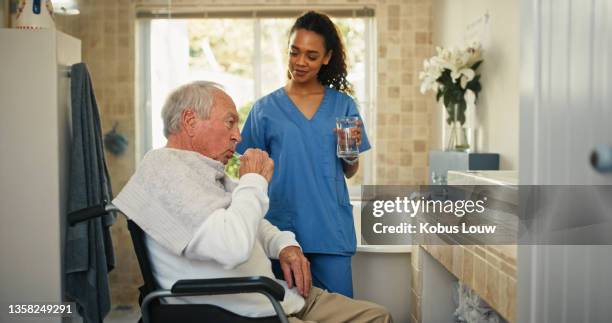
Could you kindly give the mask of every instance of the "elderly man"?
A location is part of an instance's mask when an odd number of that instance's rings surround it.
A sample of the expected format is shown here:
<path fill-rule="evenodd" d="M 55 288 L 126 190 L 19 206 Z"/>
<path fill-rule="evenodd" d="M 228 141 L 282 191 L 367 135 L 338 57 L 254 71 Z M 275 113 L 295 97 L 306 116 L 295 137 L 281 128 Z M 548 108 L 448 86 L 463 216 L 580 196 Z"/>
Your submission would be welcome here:
<path fill-rule="evenodd" d="M 181 86 L 170 95 L 163 108 L 164 133 L 168 140 L 166 147 L 148 152 L 136 172 L 113 202 L 124 213 L 145 231 L 154 275 L 159 285 L 168 290 L 176 280 L 185 279 L 250 276 L 266 276 L 274 279 L 269 258 L 278 259 L 284 272 L 285 281 L 277 280 L 286 290 L 285 297 L 281 304 L 292 322 L 314 321 L 321 322 L 391 322 L 390 316 L 384 308 L 372 303 L 354 300 L 312 287 L 309 264 L 291 232 L 280 231 L 264 219 L 268 206 L 267 186 L 273 176 L 274 164 L 265 151 L 250 149 L 241 157 L 240 180 L 236 183 L 225 175 L 224 166 L 233 155 L 237 144 L 240 140 L 239 117 L 232 99 L 215 83 L 200 81 Z M 264 296 L 257 294 L 241 294 L 235 295 L 186 297 L 175 301 L 213 304 L 245 316 L 256 317 L 275 315 L 273 308 Z"/>

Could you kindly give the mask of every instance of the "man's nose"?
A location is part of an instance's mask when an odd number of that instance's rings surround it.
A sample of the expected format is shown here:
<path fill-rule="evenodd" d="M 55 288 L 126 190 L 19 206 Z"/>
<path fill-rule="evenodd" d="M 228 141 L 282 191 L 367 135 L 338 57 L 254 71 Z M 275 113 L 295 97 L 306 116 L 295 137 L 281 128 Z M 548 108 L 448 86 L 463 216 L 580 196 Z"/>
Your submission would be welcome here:
<path fill-rule="evenodd" d="M 240 131 L 237 126 L 232 136 L 232 140 L 236 142 L 236 144 L 241 142 L 242 140 L 240 132 Z"/>

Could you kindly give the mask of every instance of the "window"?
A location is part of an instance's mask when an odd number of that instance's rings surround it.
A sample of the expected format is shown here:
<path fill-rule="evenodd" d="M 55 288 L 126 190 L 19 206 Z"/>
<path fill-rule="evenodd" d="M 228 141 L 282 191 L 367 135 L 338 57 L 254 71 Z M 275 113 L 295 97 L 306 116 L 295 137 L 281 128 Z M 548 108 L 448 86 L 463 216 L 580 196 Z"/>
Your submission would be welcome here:
<path fill-rule="evenodd" d="M 243 124 L 254 101 L 285 84 L 287 55 L 288 31 L 299 12 L 284 17 L 249 17 L 237 17 L 235 12 L 232 18 L 155 18 L 140 19 L 138 31 L 139 85 L 140 116 L 139 120 L 140 156 L 150 149 L 162 147 L 167 143 L 162 130 L 161 109 L 168 93 L 178 86 L 193 80 L 210 80 L 221 84 L 235 102 Z M 371 54 L 373 38 L 372 17 L 345 17 L 332 18 L 343 34 L 349 65 L 349 80 L 355 88 L 355 97 L 372 141 L 374 136 L 370 122 L 374 87 L 372 82 L 374 59 Z M 367 156 L 363 163 L 364 176 L 357 179 L 356 184 L 366 181 L 371 172 Z"/>

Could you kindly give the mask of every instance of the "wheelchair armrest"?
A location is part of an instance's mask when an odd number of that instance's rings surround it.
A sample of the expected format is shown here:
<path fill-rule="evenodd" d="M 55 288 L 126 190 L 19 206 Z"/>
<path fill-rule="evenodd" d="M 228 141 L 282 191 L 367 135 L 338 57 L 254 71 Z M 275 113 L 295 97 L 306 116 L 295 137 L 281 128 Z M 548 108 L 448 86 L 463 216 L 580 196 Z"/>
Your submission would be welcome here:
<path fill-rule="evenodd" d="M 251 277 L 238 277 L 226 278 L 204 279 L 197 279 L 179 280 L 171 287 L 171 292 L 175 294 L 191 294 L 206 295 L 225 294 L 248 293 L 260 293 L 264 292 L 273 296 L 276 300 L 281 301 L 284 299 L 285 290 L 282 286 L 272 279 L 260 276 L 253 276 Z"/>
<path fill-rule="evenodd" d="M 285 291 L 283 287 L 275 281 L 267 277 L 255 276 L 250 277 L 234 277 L 230 278 L 198 279 L 180 280 L 175 283 L 170 290 L 160 290 L 149 293 L 143 300 L 141 306 L 143 323 L 150 323 L 150 312 L 149 308 L 152 301 L 160 298 L 204 295 L 230 294 L 245 293 L 259 293 L 264 295 L 268 298 L 272 305 L 278 318 L 281 323 L 288 323 L 288 320 L 280 303 L 284 298 Z"/>

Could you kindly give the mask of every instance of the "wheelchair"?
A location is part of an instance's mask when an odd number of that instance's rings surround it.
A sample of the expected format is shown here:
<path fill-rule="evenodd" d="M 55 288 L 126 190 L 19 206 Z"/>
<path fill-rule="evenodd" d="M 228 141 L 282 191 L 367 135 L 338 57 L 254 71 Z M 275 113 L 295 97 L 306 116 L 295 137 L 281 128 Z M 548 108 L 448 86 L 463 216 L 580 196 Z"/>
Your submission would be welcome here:
<path fill-rule="evenodd" d="M 222 323 L 289 323 L 280 303 L 284 298 L 285 291 L 283 287 L 275 281 L 267 277 L 256 276 L 207 279 L 196 279 L 180 280 L 174 283 L 170 290 L 160 289 L 155 281 L 149 261 L 148 250 L 145 244 L 145 233 L 136 223 L 128 219 L 128 227 L 143 279 L 144 285 L 139 288 L 140 292 L 139 302 L 141 309 L 141 322 L 146 323 L 174 322 L 195 323 L 209 322 Z M 268 298 L 276 312 L 276 316 L 254 318 L 242 316 L 214 305 L 206 304 L 169 304 L 161 301 L 165 298 L 192 296 L 234 294 L 240 293 L 260 293 Z M 69 213 L 67 218 L 70 225 L 96 218 L 110 212 L 121 211 L 111 204 L 105 203 Z"/>

